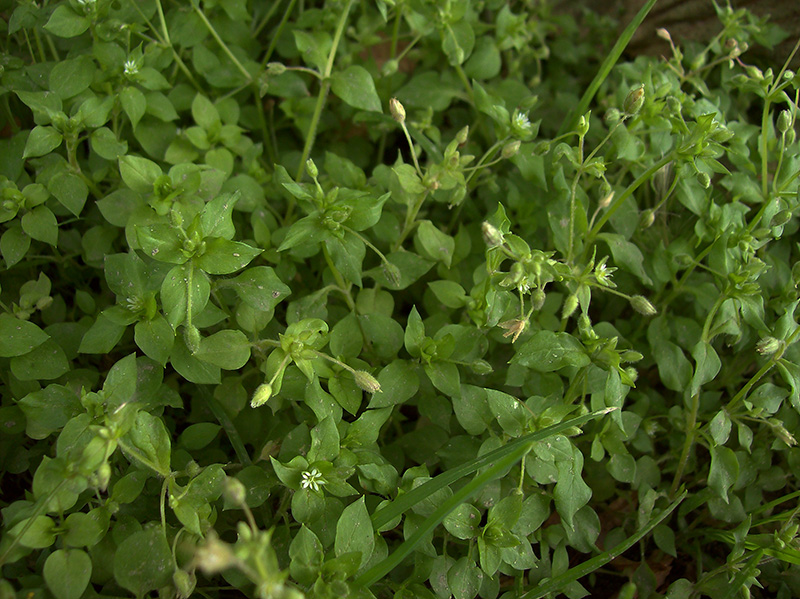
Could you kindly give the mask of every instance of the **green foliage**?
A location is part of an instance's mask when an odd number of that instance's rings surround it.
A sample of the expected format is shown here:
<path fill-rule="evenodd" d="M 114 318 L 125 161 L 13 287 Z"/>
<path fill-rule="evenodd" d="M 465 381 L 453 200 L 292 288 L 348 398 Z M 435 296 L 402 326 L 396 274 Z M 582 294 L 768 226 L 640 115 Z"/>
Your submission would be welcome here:
<path fill-rule="evenodd" d="M 796 138 L 800 75 L 750 59 L 748 46 L 780 42 L 782 30 L 744 11 L 718 5 L 719 33 L 704 46 L 670 40 L 670 57 L 623 59 L 625 46 L 655 1 L 650 1 L 618 39 L 614 22 L 587 12 L 578 21 L 545 2 L 509 3 L 496 0 L 408 1 L 58 0 L 43 3 L 0 1 L 4 37 L 0 73 L 0 597 L 256 597 L 267 599 L 374 597 L 482 599 L 617 594 L 621 597 L 791 597 L 800 595 L 796 432 L 800 423 L 800 355 L 798 351 L 800 146 Z"/>

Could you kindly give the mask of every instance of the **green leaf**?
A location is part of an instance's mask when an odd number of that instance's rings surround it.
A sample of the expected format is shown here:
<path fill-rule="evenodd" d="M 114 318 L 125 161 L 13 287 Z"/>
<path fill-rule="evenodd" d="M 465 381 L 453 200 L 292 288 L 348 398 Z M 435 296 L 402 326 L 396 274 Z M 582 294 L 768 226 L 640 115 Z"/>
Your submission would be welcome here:
<path fill-rule="evenodd" d="M 83 411 L 78 395 L 73 390 L 61 385 L 51 384 L 43 389 L 29 393 L 19 401 L 19 406 L 26 416 L 26 434 L 33 439 L 43 439 L 55 432 L 59 431 L 70 419 Z M 0 333 L 0 339 L 4 338 Z"/>
<path fill-rule="evenodd" d="M 26 143 L 25 149 L 23 153 L 23 158 L 37 157 L 48 154 L 60 145 L 63 139 L 62 135 L 55 128 L 48 126 L 40 126 L 36 125 L 31 131 Z"/>
<path fill-rule="evenodd" d="M 415 237 L 415 246 L 418 246 L 421 254 L 430 259 L 442 262 L 446 267 L 450 267 L 455 247 L 455 240 L 450 236 L 442 232 L 434 226 L 432 222 L 428 220 L 424 220 L 418 226 Z"/>
<path fill-rule="evenodd" d="M 442 44 L 442 50 L 447 55 L 449 63 L 454 66 L 462 64 L 471 54 L 475 44 L 475 35 L 469 23 L 465 19 L 445 27 Z"/>
<path fill-rule="evenodd" d="M 26 254 L 30 246 L 31 240 L 29 236 L 24 233 L 21 227 L 18 223 L 14 223 L 11 227 L 10 225 L 0 238 L 0 253 L 2 253 L 7 268 L 10 268 L 19 262 Z"/>
<path fill-rule="evenodd" d="M 690 395 L 696 394 L 699 390 L 701 386 L 715 378 L 721 367 L 721 362 L 716 352 L 713 348 L 710 343 L 699 341 L 692 349 L 692 355 L 695 359 L 696 365 L 695 371 L 691 382 Z"/>
<path fill-rule="evenodd" d="M 372 77 L 366 69 L 357 65 L 352 65 L 345 70 L 332 74 L 331 91 L 349 105 L 360 110 L 378 112 L 382 111 L 381 103 Z"/>
<path fill-rule="evenodd" d="M 608 245 L 613 257 L 614 263 L 623 269 L 638 277 L 644 283 L 648 285 L 652 285 L 652 281 L 647 275 L 643 267 L 644 257 L 638 246 L 626 240 L 622 235 L 609 233 L 602 233 L 597 236 L 598 239 L 605 241 Z"/>
<path fill-rule="evenodd" d="M 131 123 L 134 130 L 146 112 L 147 104 L 146 98 L 142 92 L 137 88 L 132 86 L 127 86 L 121 91 L 119 96 L 121 104 Z M 141 191 L 129 183 L 128 184 L 133 190 Z M 152 186 L 148 191 L 152 191 Z"/>
<path fill-rule="evenodd" d="M 236 277 L 230 280 L 228 284 L 235 289 L 241 300 L 257 310 L 268 311 L 274 310 L 275 306 L 291 294 L 291 289 L 280 280 L 271 267 L 264 266 L 250 267 Z"/>
<path fill-rule="evenodd" d="M 206 237 L 217 237 L 231 240 L 235 233 L 235 229 L 232 218 L 232 213 L 235 206 L 241 197 L 240 193 L 237 191 L 232 193 L 225 193 L 218 196 L 205 205 L 201 214 L 202 231 Z"/>
<path fill-rule="evenodd" d="M 162 175 L 161 168 L 154 162 L 145 158 L 129 155 L 119 158 L 119 168 L 122 179 L 129 188 L 140 193 L 153 193 L 153 185 L 157 177 Z"/>
<path fill-rule="evenodd" d="M 388 289 L 395 290 L 405 289 L 429 271 L 435 263 L 427 260 L 416 254 L 408 251 L 402 250 L 388 254 L 386 258 L 392 266 L 394 273 L 390 272 L 384 264 L 364 273 Z"/>
<path fill-rule="evenodd" d="M 448 532 L 459 539 L 466 540 L 476 537 L 480 529 L 481 519 L 481 514 L 478 509 L 468 503 L 463 503 L 445 517 L 443 523 Z"/>
<path fill-rule="evenodd" d="M 165 318 L 161 314 L 157 314 L 154 318 L 137 322 L 134 329 L 134 339 L 138 347 L 149 357 L 162 365 L 165 365 L 175 340 L 175 334 L 172 328 Z"/>
<path fill-rule="evenodd" d="M 68 4 L 62 4 L 57 7 L 44 27 L 45 30 L 58 37 L 67 38 L 75 37 L 85 32 L 89 27 L 91 22 L 88 18 L 76 14 Z"/>
<path fill-rule="evenodd" d="M 162 420 L 144 411 L 137 412 L 135 424 L 119 441 L 120 447 L 129 459 L 135 463 L 141 464 L 153 470 L 161 476 L 166 477 L 170 472 L 170 457 L 171 447 L 170 436 Z"/>
<path fill-rule="evenodd" d="M 231 241 L 221 238 L 215 238 L 206 241 L 206 251 L 194 261 L 197 267 L 209 274 L 218 275 L 231 274 L 243 268 L 264 251 L 242 242 Z"/>
<path fill-rule="evenodd" d="M 200 313 L 205 307 L 210 296 L 210 283 L 207 276 L 201 271 L 193 266 L 191 262 L 182 265 L 173 267 L 164 279 L 161 288 L 161 300 L 164 312 L 168 322 L 175 329 L 187 319 L 187 300 L 191 286 L 191 297 L 192 317 Z"/>
<path fill-rule="evenodd" d="M 525 366 L 541 372 L 551 372 L 567 366 L 578 367 L 587 366 L 591 361 L 580 341 L 568 333 L 554 332 L 547 330 L 542 330 L 537 332 L 517 350 L 516 355 L 511 359 L 511 363 Z"/>
<path fill-rule="evenodd" d="M 47 243 L 52 246 L 56 246 L 58 238 L 58 223 L 55 216 L 51 210 L 43 205 L 39 205 L 24 215 L 21 220 L 22 229 L 32 238 Z"/>
<path fill-rule="evenodd" d="M 174 565 L 172 553 L 160 527 L 153 527 L 133 533 L 120 543 L 114 554 L 113 567 L 114 578 L 119 585 L 140 597 L 151 591 L 171 584 Z"/>
<path fill-rule="evenodd" d="M 334 547 L 336 557 L 347 553 L 354 552 L 360 553 L 361 558 L 359 571 L 363 570 L 371 558 L 375 543 L 372 525 L 365 503 L 366 498 L 362 497 L 344 509 L 337 523 Z"/>
<path fill-rule="evenodd" d="M 48 339 L 43 343 L 24 355 L 13 357 L 10 362 L 11 372 L 21 380 L 50 380 L 58 378 L 70 370 L 70 365 L 63 348 L 52 339 Z"/>
<path fill-rule="evenodd" d="M 9 357 L 20 356 L 28 353 L 51 338 L 34 323 L 16 318 L 7 314 L 0 314 L 0 357 Z"/>
<path fill-rule="evenodd" d="M 52 178 L 47 184 L 47 188 L 59 202 L 75 216 L 79 216 L 82 210 L 88 196 L 88 188 L 85 182 L 76 174 L 64 170 Z"/>
<path fill-rule="evenodd" d="M 583 455 L 578 449 L 571 445 L 572 458 L 558 461 L 556 465 L 558 472 L 557 481 L 553 493 L 556 509 L 566 525 L 573 529 L 573 517 L 583 506 L 587 504 L 592 495 L 592 491 L 582 479 L 581 474 L 584 460 Z"/>
<path fill-rule="evenodd" d="M 407 322 L 405 331 L 404 340 L 405 347 L 411 356 L 417 358 L 421 356 L 421 346 L 425 338 L 425 328 L 416 306 L 412 306 Z"/>
<path fill-rule="evenodd" d="M 50 554 L 44 563 L 43 574 L 48 587 L 57 599 L 79 599 L 88 586 L 92 571 L 92 560 L 86 552 L 78 549 L 59 549 Z"/>
<path fill-rule="evenodd" d="M 711 461 L 708 479 L 708 486 L 720 497 L 727 503 L 729 502 L 728 493 L 729 489 L 736 483 L 739 475 L 739 463 L 735 453 L 731 449 L 724 446 L 713 446 L 709 448 L 711 455 Z"/>
<path fill-rule="evenodd" d="M 78 350 L 80 353 L 95 354 L 107 354 L 111 352 L 121 338 L 127 326 L 119 324 L 113 320 L 104 312 L 100 313 L 95 321 L 89 329 L 83 336 Z"/>
<path fill-rule="evenodd" d="M 377 378 L 382 390 L 373 395 L 368 407 L 373 408 L 389 407 L 403 403 L 415 395 L 419 387 L 419 379 L 415 368 L 410 362 L 398 359 L 393 361 L 382 369 Z"/>
<path fill-rule="evenodd" d="M 227 329 L 215 333 L 202 339 L 199 350 L 193 355 L 198 359 L 215 365 L 226 370 L 236 370 L 243 367 L 250 358 L 250 342 L 242 331 Z"/>
<path fill-rule="evenodd" d="M 127 141 L 119 141 L 112 130 L 106 127 L 100 127 L 92 132 L 90 138 L 91 147 L 99 156 L 107 160 L 116 160 L 121 156 L 125 155 L 128 149 Z"/>
<path fill-rule="evenodd" d="M 457 397 L 460 393 L 460 376 L 458 368 L 456 364 L 439 360 L 435 360 L 429 364 L 424 365 L 424 370 L 434 387 L 449 397 Z"/>
<path fill-rule="evenodd" d="M 198 93 L 192 102 L 191 109 L 193 119 L 199 126 L 208 131 L 221 126 L 220 115 L 213 103 L 205 96 Z"/>
<path fill-rule="evenodd" d="M 83 55 L 73 58 L 69 58 L 56 63 L 50 73 L 49 80 L 49 88 L 56 93 L 64 100 L 71 98 L 86 90 L 91 84 L 97 69 L 94 62 L 89 55 Z"/>

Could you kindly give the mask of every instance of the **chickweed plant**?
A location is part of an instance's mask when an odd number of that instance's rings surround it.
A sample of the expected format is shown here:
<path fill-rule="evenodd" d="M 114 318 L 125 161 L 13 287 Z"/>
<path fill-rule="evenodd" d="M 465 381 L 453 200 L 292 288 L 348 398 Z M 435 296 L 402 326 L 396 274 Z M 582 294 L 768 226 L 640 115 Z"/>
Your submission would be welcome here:
<path fill-rule="evenodd" d="M 616 23 L 590 13 L 566 17 L 550 2 L 487 0 L 0 0 L 0 489 L 0 598 L 200 597 L 446 599 L 800 597 L 800 546 L 798 538 L 800 391 L 798 210 L 800 206 L 800 146 L 796 135 L 800 77 L 785 66 L 756 63 L 747 48 L 783 41 L 781 28 L 718 1 L 719 27 L 707 44 L 683 44 L 661 29 L 671 54 L 624 60 L 623 48 L 656 0 L 650 0 L 618 39 Z"/>

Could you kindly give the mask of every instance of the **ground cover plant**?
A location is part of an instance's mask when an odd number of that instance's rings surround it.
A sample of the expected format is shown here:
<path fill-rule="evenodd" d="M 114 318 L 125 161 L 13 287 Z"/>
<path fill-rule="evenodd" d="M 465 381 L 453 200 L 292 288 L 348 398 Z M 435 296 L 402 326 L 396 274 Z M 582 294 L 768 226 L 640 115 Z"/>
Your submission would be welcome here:
<path fill-rule="evenodd" d="M 756 64 L 746 50 L 784 39 L 779 27 L 719 3 L 719 31 L 705 45 L 671 42 L 671 56 L 623 58 L 624 45 L 655 0 L 650 0 L 620 38 L 606 17 L 561 14 L 550 3 L 489 0 L 355 0 L 248 2 L 244 0 L 1 0 L 0 117 L 0 490 L 0 597 L 393 597 L 404 598 L 669 597 L 800 597 L 798 506 L 800 354 L 798 350 L 800 150 L 795 133 L 800 77 L 781 65 Z"/>

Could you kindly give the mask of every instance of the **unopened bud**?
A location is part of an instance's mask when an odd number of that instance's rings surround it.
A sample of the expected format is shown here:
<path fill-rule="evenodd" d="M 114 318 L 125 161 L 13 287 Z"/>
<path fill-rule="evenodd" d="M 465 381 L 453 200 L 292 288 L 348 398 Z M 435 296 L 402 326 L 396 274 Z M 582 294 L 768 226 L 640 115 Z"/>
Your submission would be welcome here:
<path fill-rule="evenodd" d="M 465 126 L 458 132 L 455 138 L 458 144 L 459 145 L 463 145 L 467 142 L 469 131 L 469 126 Z"/>
<path fill-rule="evenodd" d="M 395 98 L 391 98 L 389 102 L 390 113 L 395 120 L 400 123 L 404 123 L 406 116 L 406 112 L 403 106 L 400 101 Z"/>
<path fill-rule="evenodd" d="M 266 71 L 269 76 L 277 76 L 282 74 L 287 70 L 284 64 L 277 62 L 271 62 L 267 64 L 267 69 Z"/>
<path fill-rule="evenodd" d="M 639 85 L 641 86 L 629 92 L 623 103 L 623 110 L 627 116 L 632 116 L 639 112 L 645 100 L 645 94 L 644 85 Z"/>
<path fill-rule="evenodd" d="M 615 193 L 612 189 L 608 194 L 603 197 L 598 204 L 598 209 L 603 209 L 609 206 L 613 200 Z"/>
<path fill-rule="evenodd" d="M 501 154 L 502 158 L 507 159 L 511 158 L 517 154 L 520 148 L 521 144 L 521 140 L 515 140 L 505 145 L 502 150 Z"/>
<path fill-rule="evenodd" d="M 211 575 L 227 569 L 235 564 L 237 560 L 233 552 L 227 544 L 223 542 L 213 533 L 209 533 L 205 543 L 197 548 L 195 555 L 195 561 L 198 567 L 207 575 Z"/>
<path fill-rule="evenodd" d="M 486 360 L 478 359 L 469 364 L 469 366 L 473 373 L 480 375 L 485 375 L 489 374 L 493 372 L 493 368 Z"/>
<path fill-rule="evenodd" d="M 768 356 L 774 354 L 780 350 L 782 346 L 782 342 L 774 337 L 768 336 L 761 339 L 756 346 L 756 350 L 762 355 L 766 355 Z"/>
<path fill-rule="evenodd" d="M 385 62 L 381 69 L 382 76 L 390 76 L 397 72 L 399 67 L 399 63 L 397 59 L 392 59 Z"/>
<path fill-rule="evenodd" d="M 640 295 L 635 295 L 630 298 L 630 303 L 634 310 L 645 316 L 653 316 L 657 314 L 657 311 L 650 301 Z"/>
<path fill-rule="evenodd" d="M 639 352 L 632 350 L 625 350 L 620 353 L 620 357 L 621 361 L 630 363 L 631 362 L 637 362 L 643 359 L 644 355 Z"/>
<path fill-rule="evenodd" d="M 644 229 L 649 228 L 654 222 L 654 211 L 651 209 L 646 209 L 640 213 L 639 226 Z"/>
<path fill-rule="evenodd" d="M 196 577 L 194 572 L 188 572 L 182 569 L 176 569 L 173 575 L 173 583 L 176 587 L 178 599 L 187 599 L 193 594 L 196 584 Z"/>
<path fill-rule="evenodd" d="M 588 132 L 590 126 L 588 118 L 588 112 L 587 115 L 581 115 L 578 121 L 577 128 L 576 127 L 577 132 L 580 137 L 584 137 Z"/>
<path fill-rule="evenodd" d="M 225 498 L 231 503 L 237 505 L 243 505 L 245 502 L 247 492 L 243 483 L 237 479 L 232 477 L 227 477 L 225 481 L 224 492 Z"/>
<path fill-rule="evenodd" d="M 763 72 L 758 68 L 752 65 L 748 65 L 745 70 L 750 77 L 759 81 L 764 79 Z"/>
<path fill-rule="evenodd" d="M 778 130 L 781 134 L 785 134 L 789 130 L 792 125 L 792 121 L 791 114 L 788 110 L 784 110 L 780 112 L 777 121 L 777 126 Z"/>
<path fill-rule="evenodd" d="M 671 42 L 671 37 L 667 29 L 663 28 L 660 28 L 656 30 L 656 35 L 660 38 L 666 41 Z"/>
<path fill-rule="evenodd" d="M 251 400 L 251 408 L 257 408 L 264 404 L 269 400 L 272 395 L 273 391 L 271 384 L 265 382 L 258 387 L 255 391 Z"/>
<path fill-rule="evenodd" d="M 710 187 L 711 181 L 710 177 L 708 173 L 702 172 L 697 172 L 697 180 L 704 189 L 708 189 Z"/>
<path fill-rule="evenodd" d="M 184 341 L 191 354 L 195 354 L 199 350 L 201 341 L 201 335 L 197 327 L 193 325 L 184 326 Z"/>
<path fill-rule="evenodd" d="M 545 291 L 541 288 L 536 288 L 531 294 L 531 303 L 534 310 L 537 311 L 541 309 L 546 299 L 546 295 Z"/>
<path fill-rule="evenodd" d="M 382 264 L 382 269 L 385 276 L 390 284 L 395 287 L 399 287 L 401 283 L 401 273 L 399 267 L 392 263 L 385 260 Z"/>
<path fill-rule="evenodd" d="M 502 233 L 493 225 L 486 221 L 482 222 L 482 232 L 485 243 L 490 249 L 502 245 L 504 241 Z"/>
<path fill-rule="evenodd" d="M 561 315 L 562 319 L 567 319 L 574 313 L 577 308 L 579 304 L 578 297 L 574 294 L 570 294 L 564 302 Z"/>
<path fill-rule="evenodd" d="M 313 179 L 317 178 L 319 173 L 318 168 L 314 162 L 310 157 L 306 162 L 306 168 L 310 177 Z"/>
<path fill-rule="evenodd" d="M 372 394 L 381 391 L 381 386 L 377 379 L 369 373 L 365 371 L 360 370 L 353 373 L 356 384 L 365 391 Z"/>

